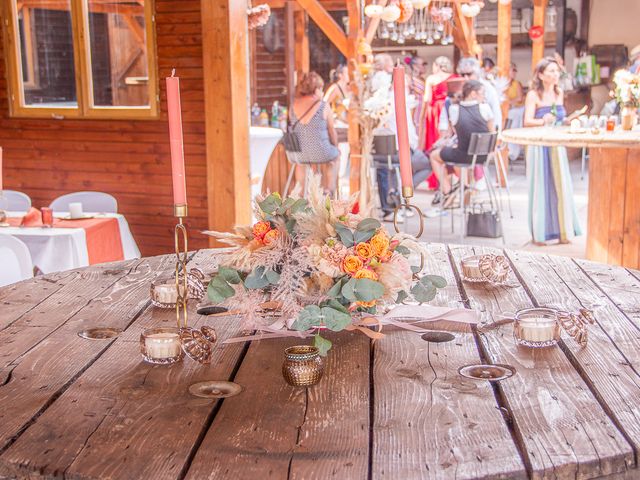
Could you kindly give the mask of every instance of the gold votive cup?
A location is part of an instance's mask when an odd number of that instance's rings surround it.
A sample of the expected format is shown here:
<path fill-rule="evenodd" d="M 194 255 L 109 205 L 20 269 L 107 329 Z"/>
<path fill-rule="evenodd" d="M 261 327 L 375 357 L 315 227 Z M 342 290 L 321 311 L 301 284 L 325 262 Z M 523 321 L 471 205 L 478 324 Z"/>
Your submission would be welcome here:
<path fill-rule="evenodd" d="M 307 387 L 315 385 L 321 380 L 324 370 L 324 360 L 320 355 L 317 347 L 306 345 L 298 345 L 285 349 L 285 359 L 282 369 L 283 376 L 287 383 L 296 387 Z"/>
<path fill-rule="evenodd" d="M 181 360 L 183 355 L 182 344 L 180 337 L 180 329 L 173 327 L 157 327 L 144 330 L 140 336 L 140 349 L 144 360 L 149 363 L 163 365 L 169 365 L 177 362 Z"/>

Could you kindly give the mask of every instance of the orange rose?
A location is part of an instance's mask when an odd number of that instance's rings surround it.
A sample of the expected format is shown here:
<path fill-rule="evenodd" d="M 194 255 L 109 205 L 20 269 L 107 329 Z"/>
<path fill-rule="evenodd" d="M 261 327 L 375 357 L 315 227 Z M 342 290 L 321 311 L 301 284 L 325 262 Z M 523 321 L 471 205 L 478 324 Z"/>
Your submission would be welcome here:
<path fill-rule="evenodd" d="M 261 221 L 254 224 L 253 228 L 253 232 L 252 232 L 255 238 L 258 239 L 262 240 L 262 239 L 265 235 L 265 234 L 271 230 L 271 226 L 270 222 L 266 221 Z"/>
<path fill-rule="evenodd" d="M 346 255 L 342 263 L 342 268 L 344 272 L 351 275 L 355 274 L 358 270 L 362 269 L 363 265 L 361 258 L 355 255 Z"/>
<path fill-rule="evenodd" d="M 280 232 L 276 229 L 272 229 L 267 232 L 264 236 L 262 240 L 265 245 L 271 245 L 279 236 Z"/>
<path fill-rule="evenodd" d="M 355 250 L 356 253 L 361 259 L 366 260 L 370 259 L 374 254 L 374 252 L 372 246 L 368 243 L 364 242 L 361 242 L 356 245 Z"/>
<path fill-rule="evenodd" d="M 357 307 L 369 308 L 372 307 L 376 305 L 376 300 L 375 300 L 368 302 L 360 301 L 356 301 L 355 303 Z"/>
<path fill-rule="evenodd" d="M 358 270 L 353 276 L 354 278 L 359 279 L 363 279 L 378 280 L 378 276 L 373 270 L 366 268 L 365 268 Z"/>
<path fill-rule="evenodd" d="M 373 250 L 373 254 L 377 256 L 381 257 L 385 256 L 390 246 L 390 241 L 388 237 L 385 232 L 381 231 L 372 237 L 369 242 Z"/>

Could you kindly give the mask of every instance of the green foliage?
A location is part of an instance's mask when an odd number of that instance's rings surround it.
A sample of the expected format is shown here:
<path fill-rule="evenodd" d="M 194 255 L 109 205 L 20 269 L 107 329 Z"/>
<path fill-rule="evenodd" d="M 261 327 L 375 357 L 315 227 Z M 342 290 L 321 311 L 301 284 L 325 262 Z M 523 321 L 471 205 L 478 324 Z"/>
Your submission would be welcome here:
<path fill-rule="evenodd" d="M 352 247 L 355 241 L 353 232 L 349 228 L 342 224 L 336 224 L 335 229 L 338 234 L 342 243 L 348 248 Z"/>
<path fill-rule="evenodd" d="M 258 266 L 244 279 L 244 286 L 249 289 L 261 289 L 273 284 L 277 284 L 280 279 L 280 274 L 271 269 L 267 269 L 263 266 Z"/>
<path fill-rule="evenodd" d="M 382 284 L 376 281 L 368 279 L 360 279 L 350 278 L 343 286 L 341 292 L 343 297 L 351 302 L 356 301 L 370 302 L 371 301 L 376 300 L 382 297 L 384 293 L 384 288 Z"/>
<path fill-rule="evenodd" d="M 377 219 L 371 218 L 366 218 L 357 224 L 356 230 L 361 232 L 365 232 L 373 230 L 374 232 L 380 228 L 381 228 L 381 223 Z"/>
<path fill-rule="evenodd" d="M 410 254 L 411 253 L 409 249 L 405 246 L 401 245 L 397 245 L 395 249 L 395 251 L 401 254 L 406 257 L 408 257 Z"/>
<path fill-rule="evenodd" d="M 411 289 L 411 293 L 416 300 L 421 303 L 428 302 L 434 299 L 437 293 L 437 288 L 444 288 L 447 284 L 445 278 L 435 275 L 425 275 L 417 282 L 414 285 Z"/>
<path fill-rule="evenodd" d="M 271 193 L 273 194 L 268 195 L 265 199 L 258 203 L 262 211 L 267 214 L 271 214 L 271 215 L 275 214 L 278 209 L 282 204 L 282 199 L 280 195 L 276 193 Z"/>
<path fill-rule="evenodd" d="M 321 356 L 326 356 L 328 352 L 332 347 L 332 343 L 330 340 L 323 338 L 318 332 L 314 337 L 314 346 L 317 347 Z"/>
<path fill-rule="evenodd" d="M 218 275 L 223 279 L 230 284 L 238 284 L 242 282 L 242 279 L 238 271 L 234 269 L 228 267 L 220 266 L 218 269 Z"/>
<path fill-rule="evenodd" d="M 232 297 L 235 293 L 234 289 L 220 274 L 214 276 L 209 283 L 207 290 L 208 298 L 214 303 L 220 303 L 228 298 Z"/>

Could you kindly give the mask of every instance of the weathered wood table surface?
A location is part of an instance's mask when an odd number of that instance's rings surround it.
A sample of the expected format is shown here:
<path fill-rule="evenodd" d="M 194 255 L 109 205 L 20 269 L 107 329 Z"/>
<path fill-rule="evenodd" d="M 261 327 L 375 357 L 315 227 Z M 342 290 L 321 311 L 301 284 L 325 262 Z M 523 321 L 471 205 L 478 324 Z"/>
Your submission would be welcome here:
<path fill-rule="evenodd" d="M 281 377 L 283 349 L 297 340 L 275 339 L 217 346 L 212 364 L 204 367 L 188 359 L 171 367 L 142 363 L 137 338 L 145 327 L 174 324 L 174 312 L 150 307 L 149 284 L 156 276 L 172 273 L 174 257 L 154 257 L 40 277 L 0 290 L 0 476 L 9 478 L 228 479 L 354 479 L 591 478 L 640 479 L 636 456 L 640 447 L 640 272 L 580 260 L 506 251 L 515 271 L 505 287 L 489 287 L 459 281 L 459 260 L 466 255 L 489 250 L 470 247 L 430 245 L 427 270 L 445 276 L 450 283 L 433 302 L 439 305 L 476 307 L 487 321 L 501 319 L 501 313 L 531 306 L 588 307 L 593 309 L 598 323 L 591 328 L 588 347 L 582 350 L 566 335 L 559 346 L 537 351 L 515 346 L 510 324 L 485 333 L 459 331 L 452 342 L 430 343 L 411 331 L 386 328 L 386 337 L 372 345 L 365 335 L 345 332 L 331 336 L 334 341 L 322 382 L 309 390 L 291 388 Z M 497 384 L 465 379 L 456 372 L 461 365 L 480 362 L 511 364 L 518 372 L 511 378 Z M 221 401 L 198 398 L 187 393 L 191 383 L 215 379 L 233 380 L 244 387 L 242 394 Z M 199 317 L 191 304 L 191 325 L 212 325 L 223 339 L 240 334 L 238 319 Z M 116 339 L 86 340 L 76 334 L 83 328 L 106 325 L 124 330 Z M 190 264 L 211 270 L 215 264 L 215 250 L 195 252 Z"/>
<path fill-rule="evenodd" d="M 527 145 L 557 146 L 589 148 L 589 191 L 586 257 L 591 260 L 638 269 L 640 268 L 640 203 L 637 198 L 640 187 L 640 127 L 628 132 L 618 129 L 613 132 L 602 131 L 596 135 L 587 129 L 581 133 L 572 133 L 569 127 L 554 126 L 511 129 L 501 132 L 501 138 L 506 142 Z"/>

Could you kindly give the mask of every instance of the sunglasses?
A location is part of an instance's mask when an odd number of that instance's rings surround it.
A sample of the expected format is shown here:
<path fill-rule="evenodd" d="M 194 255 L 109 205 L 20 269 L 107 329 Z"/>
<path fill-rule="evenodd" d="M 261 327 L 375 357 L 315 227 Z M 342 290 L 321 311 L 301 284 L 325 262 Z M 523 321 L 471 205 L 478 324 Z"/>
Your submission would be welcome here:
<path fill-rule="evenodd" d="M 469 77 L 473 75 L 473 73 L 461 73 L 459 74 L 463 77 Z"/>

